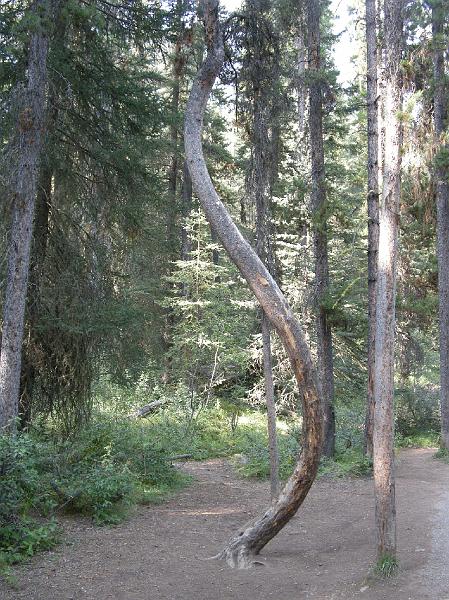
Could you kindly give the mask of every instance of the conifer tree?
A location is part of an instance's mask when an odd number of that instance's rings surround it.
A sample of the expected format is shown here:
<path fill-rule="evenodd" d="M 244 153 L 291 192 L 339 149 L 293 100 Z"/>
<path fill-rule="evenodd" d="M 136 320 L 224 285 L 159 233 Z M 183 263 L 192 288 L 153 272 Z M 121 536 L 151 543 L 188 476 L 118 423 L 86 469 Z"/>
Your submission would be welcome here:
<path fill-rule="evenodd" d="M 32 7 L 33 19 L 30 19 L 30 33 L 28 53 L 26 82 L 17 92 L 19 104 L 15 136 L 11 153 L 17 160 L 10 185 L 13 195 L 12 222 L 9 241 L 7 282 L 3 312 L 3 323 L 0 356 L 0 429 L 14 429 L 18 415 L 23 332 L 33 225 L 42 149 L 46 134 L 45 114 L 46 110 L 48 38 L 48 21 L 52 19 L 49 3 L 45 0 L 37 0 Z"/>
<path fill-rule="evenodd" d="M 382 191 L 379 221 L 379 243 L 376 303 L 375 377 L 374 390 L 375 403 L 373 445 L 375 497 L 375 514 L 378 560 L 396 560 L 396 514 L 394 460 L 394 373 L 395 339 L 395 314 L 400 188 L 401 150 L 403 134 L 403 126 L 400 116 L 402 105 L 402 84 L 401 61 L 403 49 L 403 0 L 384 0 L 384 39 L 382 51 L 382 125 L 383 129 L 382 160 Z"/>
<path fill-rule="evenodd" d="M 447 21 L 449 14 L 447 3 L 440 0 L 433 0 L 432 5 L 433 65 L 434 84 L 434 111 L 435 145 L 437 149 L 435 164 L 437 219 L 437 244 L 440 348 L 440 399 L 441 421 L 441 446 L 449 451 L 449 161 L 449 147 L 447 141 L 448 95 L 447 76 L 445 65 L 445 52 L 447 48 Z"/>

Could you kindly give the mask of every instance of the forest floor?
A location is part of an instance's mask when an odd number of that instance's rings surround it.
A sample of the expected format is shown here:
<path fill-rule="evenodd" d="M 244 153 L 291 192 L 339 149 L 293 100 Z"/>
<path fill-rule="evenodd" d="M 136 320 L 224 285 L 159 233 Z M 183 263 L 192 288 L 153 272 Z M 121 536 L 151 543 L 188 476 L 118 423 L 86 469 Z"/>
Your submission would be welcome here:
<path fill-rule="evenodd" d="M 214 600 L 260 600 L 281 598 L 285 600 L 346 600 L 357 598 L 368 600 L 449 600 L 449 466 L 433 458 L 433 450 L 403 450 L 398 455 L 397 480 L 398 540 L 400 572 L 390 580 L 382 581 L 368 575 L 374 560 L 373 501 L 372 479 L 343 479 L 321 478 L 313 487 L 305 503 L 296 516 L 264 550 L 260 558 L 261 565 L 242 571 L 232 570 L 224 562 L 206 559 L 219 551 L 228 537 L 253 516 L 259 514 L 267 505 L 268 483 L 240 479 L 226 461 L 217 459 L 182 466 L 197 480 L 162 506 L 142 507 L 126 522 L 116 527 L 94 527 L 86 520 L 64 518 L 63 523 L 66 543 L 14 569 L 17 582 L 16 590 L 0 582 L 0 599 L 5 600 Z"/>

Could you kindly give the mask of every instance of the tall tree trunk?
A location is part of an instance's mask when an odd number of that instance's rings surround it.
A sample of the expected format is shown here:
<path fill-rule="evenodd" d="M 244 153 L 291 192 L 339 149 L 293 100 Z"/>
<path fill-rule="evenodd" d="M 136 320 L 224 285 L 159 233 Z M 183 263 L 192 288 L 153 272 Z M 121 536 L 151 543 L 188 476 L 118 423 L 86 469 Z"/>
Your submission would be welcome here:
<path fill-rule="evenodd" d="M 256 209 L 256 250 L 259 257 L 268 268 L 271 275 L 275 278 L 275 261 L 271 231 L 271 202 L 273 189 L 278 177 L 277 169 L 280 140 L 279 126 L 275 119 L 275 88 L 278 82 L 278 73 L 271 48 L 276 35 L 270 29 L 267 23 L 269 3 L 258 0 L 247 0 L 246 14 L 247 18 L 248 56 L 247 70 L 249 75 L 249 98 L 251 109 L 251 121 L 250 125 L 252 150 L 247 179 L 247 192 L 252 199 Z M 272 366 L 270 325 L 266 316 L 262 311 L 261 318 L 263 365 L 270 463 L 270 486 L 272 503 L 276 500 L 279 494 L 279 462 L 276 425 L 276 412 Z"/>
<path fill-rule="evenodd" d="M 367 197 L 368 219 L 368 317 L 367 360 L 368 381 L 367 392 L 367 404 L 365 424 L 364 449 L 367 456 L 372 457 L 373 453 L 374 397 L 375 340 L 376 320 L 376 290 L 379 226 L 379 192 L 378 171 L 379 167 L 378 154 L 379 149 L 378 134 L 377 40 L 376 0 L 366 0 L 366 33 L 367 55 L 367 131 L 368 153 L 367 173 L 368 193 Z"/>
<path fill-rule="evenodd" d="M 28 59 L 27 82 L 22 94 L 17 126 L 17 146 L 16 151 L 18 163 L 13 186 L 14 195 L 12 213 L 12 223 L 9 240 L 7 282 L 4 307 L 0 362 L 0 429 L 13 429 L 18 412 L 24 318 L 27 290 L 33 222 L 39 172 L 39 161 L 45 133 L 45 117 L 47 70 L 48 41 L 42 16 L 47 12 L 45 0 L 38 0 L 35 4 L 35 10 L 39 20 L 35 31 L 31 34 Z"/>
<path fill-rule="evenodd" d="M 219 556 L 233 566 L 246 567 L 250 565 L 252 556 L 258 553 L 284 526 L 296 512 L 308 493 L 317 473 L 322 442 L 322 410 L 312 358 L 302 330 L 285 298 L 267 269 L 236 226 L 218 196 L 209 175 L 203 153 L 201 140 L 204 113 L 212 86 L 223 64 L 224 52 L 222 33 L 218 18 L 219 0 L 203 0 L 206 38 L 208 53 L 194 81 L 187 106 L 185 121 L 185 140 L 186 156 L 194 188 L 208 220 L 214 228 L 226 251 L 250 286 L 265 313 L 282 340 L 289 356 L 298 384 L 302 386 L 304 394 L 303 408 L 304 430 L 302 452 L 297 465 L 276 503 L 267 510 L 264 515 L 245 527 L 232 538 Z"/>
<path fill-rule="evenodd" d="M 375 496 L 375 511 L 378 559 L 396 555 L 396 524 L 394 458 L 394 358 L 396 275 L 400 198 L 400 181 L 402 130 L 400 115 L 402 100 L 401 58 L 402 54 L 403 0 L 384 0 L 384 39 L 382 76 L 383 80 L 383 122 L 384 130 L 382 194 L 379 219 L 379 241 L 376 313 L 375 364 L 375 382 L 374 386 L 375 406 L 373 445 Z"/>
<path fill-rule="evenodd" d="M 44 264 L 47 248 L 49 225 L 49 218 L 51 202 L 53 169 L 47 164 L 41 168 L 38 186 L 35 211 L 32 248 L 30 262 L 28 292 L 27 322 L 26 329 L 29 333 L 30 339 L 34 337 L 39 316 L 41 301 L 41 286 Z M 33 350 L 33 343 L 31 347 L 26 349 L 23 356 L 21 374 L 21 384 L 19 406 L 19 411 L 21 427 L 28 425 L 31 419 L 31 412 L 32 398 L 36 374 L 32 356 Z M 51 119 L 49 119 L 47 129 L 51 126 Z"/>
<path fill-rule="evenodd" d="M 328 457 L 333 457 L 335 450 L 334 380 L 332 336 L 331 329 L 323 303 L 329 288 L 328 243 L 327 237 L 326 198 L 324 156 L 322 115 L 322 84 L 320 80 L 320 0 L 309 0 L 307 7 L 308 49 L 310 81 L 309 90 L 309 120 L 312 172 L 311 207 L 314 223 L 315 284 L 317 347 L 319 369 L 322 376 L 324 427 L 324 435 L 323 454 Z"/>
<path fill-rule="evenodd" d="M 441 0 L 437 0 L 433 3 L 432 12 L 433 54 L 434 84 L 434 105 L 435 145 L 438 151 L 444 151 L 444 158 L 437 155 L 435 171 L 436 179 L 437 227 L 438 286 L 439 302 L 440 365 L 440 397 L 441 419 L 441 446 L 449 451 L 449 168 L 447 161 L 449 146 L 444 140 L 445 126 L 448 113 L 447 85 L 444 61 L 444 55 L 447 48 L 447 41 L 444 37 L 444 26 L 447 22 L 449 10 L 444 10 L 444 4 Z"/>
<path fill-rule="evenodd" d="M 190 213 L 192 205 L 192 184 L 188 167 L 186 161 L 184 161 L 183 166 L 182 200 L 182 216 L 185 221 Z M 184 225 L 181 230 L 181 260 L 185 261 L 188 260 L 190 252 L 190 242 L 187 229 Z"/>
<path fill-rule="evenodd" d="M 172 121 L 170 125 L 170 140 L 172 148 L 172 154 L 168 177 L 169 205 L 167 227 L 167 237 L 170 244 L 170 254 L 174 253 L 176 236 L 176 218 L 178 198 L 177 197 L 179 162 L 179 144 L 178 120 L 179 107 L 181 70 L 180 67 L 180 58 L 182 50 L 182 46 L 178 40 L 175 47 L 175 55 L 173 73 L 173 80 L 171 104 L 171 109 Z"/>
<path fill-rule="evenodd" d="M 277 441 L 276 410 L 273 376 L 270 324 L 265 314 L 262 311 L 261 321 L 263 352 L 264 380 L 265 382 L 265 395 L 267 410 L 267 421 L 270 465 L 270 489 L 271 501 L 275 502 L 279 495 L 279 488 L 280 484 L 279 477 L 279 453 Z"/>
<path fill-rule="evenodd" d="M 170 199 L 170 205 L 168 213 L 168 221 L 167 225 L 168 233 L 168 238 L 171 244 L 171 252 L 175 253 L 177 233 L 176 226 L 178 199 L 177 193 L 178 189 L 178 181 L 180 166 L 180 136 L 178 119 L 179 115 L 181 95 L 181 86 L 185 73 L 187 58 L 186 49 L 192 44 L 192 37 L 191 30 L 185 26 L 183 20 L 187 6 L 184 0 L 178 0 L 175 8 L 178 18 L 177 26 L 179 27 L 178 37 L 175 44 L 172 73 L 173 79 L 172 85 L 171 108 L 171 112 L 172 120 L 169 132 L 172 149 L 172 154 L 168 177 L 168 188 Z M 190 187 L 190 182 L 188 179 L 182 193 L 188 195 Z M 185 177 L 185 168 L 183 172 Z"/>
<path fill-rule="evenodd" d="M 58 80 L 49 85 L 46 120 L 46 140 L 41 152 L 43 156 L 40 166 L 33 229 L 33 237 L 30 258 L 28 293 L 25 317 L 25 331 L 29 333 L 29 337 L 32 342 L 38 338 L 37 328 L 41 309 L 42 280 L 44 272 L 44 264 L 47 252 L 49 233 L 49 222 L 52 199 L 52 193 L 54 171 L 52 162 L 54 155 L 54 133 L 57 126 L 59 112 L 58 105 L 58 98 L 61 94 L 61 82 Z M 32 399 L 36 375 L 34 354 L 35 350 L 35 343 L 25 346 L 22 359 L 21 382 L 19 405 L 19 411 L 21 427 L 27 426 L 31 419 Z M 58 52 L 63 51 L 67 30 L 67 20 L 64 16 L 63 11 L 65 0 L 52 0 L 51 4 L 54 24 L 51 43 L 53 48 Z"/>
<path fill-rule="evenodd" d="M 296 84 L 298 99 L 297 97 L 298 113 L 298 152 L 300 155 L 303 151 L 303 147 L 306 123 L 306 93 L 307 87 L 305 82 L 306 62 L 305 32 L 304 19 L 304 12 L 301 4 L 299 10 L 297 39 L 296 41 L 297 51 Z"/>

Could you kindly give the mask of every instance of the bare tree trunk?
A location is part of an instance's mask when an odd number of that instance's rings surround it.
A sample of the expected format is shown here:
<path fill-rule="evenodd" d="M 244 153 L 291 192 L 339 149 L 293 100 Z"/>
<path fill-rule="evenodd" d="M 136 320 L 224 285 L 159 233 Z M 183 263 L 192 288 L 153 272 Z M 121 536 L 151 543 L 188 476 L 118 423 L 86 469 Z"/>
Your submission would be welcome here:
<path fill-rule="evenodd" d="M 308 493 L 317 473 L 322 442 L 322 419 L 321 402 L 311 355 L 301 328 L 279 288 L 265 266 L 237 228 L 218 196 L 209 175 L 203 154 L 201 138 L 204 113 L 212 86 L 223 64 L 224 52 L 222 33 L 218 17 L 219 0 L 203 0 L 206 38 L 208 54 L 194 81 L 187 106 L 185 121 L 185 138 L 186 156 L 193 184 L 206 216 L 230 257 L 250 286 L 270 322 L 278 333 L 286 348 L 298 383 L 304 391 L 303 412 L 304 425 L 303 448 L 297 465 L 276 503 L 269 508 L 262 517 L 247 525 L 232 538 L 219 556 L 233 566 L 246 567 L 250 565 L 252 556 L 258 553 L 284 526 L 296 512 Z"/>
<path fill-rule="evenodd" d="M 192 44 L 191 32 L 183 22 L 186 8 L 184 0 L 177 0 L 176 9 L 178 20 L 179 33 L 174 50 L 173 68 L 172 72 L 173 78 L 172 88 L 171 107 L 172 120 L 169 131 L 172 148 L 172 154 L 168 177 L 168 187 L 171 206 L 168 212 L 168 221 L 167 226 L 168 234 L 168 238 L 172 245 L 171 251 L 175 252 L 176 236 L 176 224 L 178 197 L 177 198 L 178 185 L 180 150 L 179 146 L 180 140 L 180 136 L 178 119 L 180 106 L 181 92 L 181 86 L 185 73 L 187 58 L 186 49 Z M 189 194 L 189 190 L 191 185 L 188 178 L 186 186 L 183 187 L 183 193 Z M 182 169 L 185 177 L 186 170 Z"/>
<path fill-rule="evenodd" d="M 7 284 L 4 305 L 3 324 L 0 361 L 0 429 L 13 430 L 18 413 L 24 316 L 26 300 L 34 213 L 37 189 L 40 156 L 45 134 L 45 118 L 48 41 L 42 21 L 31 35 L 30 40 L 26 86 L 23 90 L 17 125 L 17 146 L 16 151 L 18 158 L 17 169 L 14 175 L 14 194 L 8 258 Z M 38 0 L 34 5 L 40 21 L 46 9 L 45 0 Z"/>
<path fill-rule="evenodd" d="M 263 349 L 264 378 L 265 382 L 265 392 L 267 411 L 267 420 L 269 447 L 270 467 L 270 489 L 271 501 L 275 502 L 279 495 L 279 488 L 280 484 L 279 477 L 279 454 L 277 440 L 276 415 L 276 410 L 274 389 L 272 360 L 271 341 L 270 325 L 265 313 L 262 313 L 261 321 Z"/>
<path fill-rule="evenodd" d="M 53 170 L 48 164 L 41 168 L 36 200 L 32 247 L 30 260 L 26 322 L 26 329 L 29 333 L 30 339 L 34 337 L 39 316 L 41 301 L 41 286 L 44 264 L 47 248 L 49 225 L 49 219 L 52 190 Z M 36 375 L 32 354 L 34 349 L 31 343 L 31 347 L 27 347 L 24 353 L 22 361 L 20 397 L 19 402 L 19 411 L 21 427 L 28 425 L 31 420 L 31 409 L 33 392 Z M 47 130 L 52 120 L 48 119 Z"/>
<path fill-rule="evenodd" d="M 256 250 L 259 257 L 268 268 L 271 275 L 275 278 L 275 260 L 271 227 L 271 202 L 273 189 L 278 175 L 277 169 L 280 140 L 279 126 L 275 119 L 275 88 L 278 73 L 271 49 L 274 38 L 274 32 L 267 38 L 267 11 L 270 5 L 256 0 L 247 1 L 246 13 L 249 57 L 247 66 L 249 83 L 249 97 L 251 105 L 251 121 L 250 125 L 252 150 L 247 179 L 247 191 L 256 208 Z M 271 338 L 270 326 L 266 316 L 262 311 L 261 322 L 264 381 L 265 387 L 265 400 L 267 408 L 267 423 L 270 463 L 270 486 L 272 503 L 276 500 L 279 494 L 279 462 L 276 425 L 276 411 L 272 369 Z"/>
<path fill-rule="evenodd" d="M 310 81 L 309 88 L 309 119 L 312 171 L 311 209 L 313 214 L 314 224 L 315 282 L 317 346 L 319 370 L 322 375 L 324 426 L 324 435 L 323 454 L 328 457 L 333 457 L 335 450 L 334 380 L 332 336 L 331 329 L 323 303 L 329 287 L 328 245 L 327 232 L 325 175 L 323 137 L 322 112 L 322 84 L 320 80 L 320 0 L 310 0 L 307 4 L 308 44 Z"/>
<path fill-rule="evenodd" d="M 366 33 L 367 55 L 367 126 L 368 160 L 367 166 L 368 184 L 367 206 L 368 210 L 368 317 L 367 360 L 368 381 L 367 392 L 367 406 L 365 424 L 364 449 L 367 456 L 372 457 L 373 453 L 374 397 L 375 341 L 376 319 L 376 288 L 378 249 L 379 225 L 379 192 L 378 171 L 379 167 L 378 154 L 379 149 L 378 134 L 377 43 L 376 0 L 366 0 Z"/>
<path fill-rule="evenodd" d="M 375 410 L 373 443 L 377 550 L 379 560 L 386 556 L 396 557 L 396 524 L 394 458 L 394 358 L 396 275 L 400 198 L 400 181 L 402 130 L 400 115 L 402 104 L 402 84 L 401 69 L 402 43 L 402 18 L 403 0 L 384 0 L 383 90 L 385 90 L 383 100 L 384 145 L 383 150 L 383 179 L 379 226 L 379 242 L 376 317 L 375 362 L 375 382 L 374 386 Z"/>
<path fill-rule="evenodd" d="M 212 263 L 215 267 L 219 265 L 219 252 L 218 248 L 214 247 L 212 251 Z M 217 244 L 217 236 L 213 227 L 210 227 L 211 240 L 213 244 Z M 220 282 L 220 277 L 217 275 L 215 278 L 215 282 L 218 283 Z"/>
<path fill-rule="evenodd" d="M 192 184 L 187 164 L 187 163 L 184 159 L 183 166 L 183 172 L 182 193 L 181 198 L 182 204 L 181 209 L 183 220 L 183 224 L 181 228 L 181 261 L 187 261 L 190 257 L 191 245 L 188 232 L 186 226 L 186 220 L 190 213 L 192 205 Z M 183 282 L 181 292 L 183 296 L 187 296 L 188 292 L 188 284 Z"/>
<path fill-rule="evenodd" d="M 169 251 L 171 255 L 175 250 L 176 230 L 177 199 L 179 161 L 179 136 L 177 119 L 179 110 L 180 88 L 180 83 L 182 71 L 182 65 L 181 61 L 182 53 L 182 45 L 178 39 L 175 48 L 175 54 L 173 72 L 173 79 L 171 105 L 171 109 L 172 121 L 170 125 L 170 140 L 172 148 L 172 153 L 170 166 L 168 176 L 168 187 L 170 206 L 167 212 L 167 238 L 170 244 Z"/>
<path fill-rule="evenodd" d="M 306 85 L 305 81 L 306 61 L 305 32 L 303 9 L 301 5 L 298 20 L 297 47 L 297 65 L 296 69 L 298 102 L 298 153 L 304 152 L 302 147 L 304 140 L 306 121 Z"/>
<path fill-rule="evenodd" d="M 182 213 L 183 219 L 187 218 L 191 210 L 192 204 L 192 184 L 188 167 L 186 161 L 184 161 L 183 166 L 182 202 Z M 188 260 L 190 253 L 190 242 L 187 230 L 184 225 L 181 230 L 181 260 L 185 261 Z"/>
<path fill-rule="evenodd" d="M 442 158 L 437 156 L 435 172 L 436 178 L 437 232 L 438 281 L 439 309 L 440 355 L 440 397 L 441 419 L 441 446 L 449 451 L 449 181 L 449 172 L 448 165 L 443 162 Z M 447 21 L 448 11 L 444 9 L 443 2 L 437 0 L 432 7 L 433 58 L 434 80 L 434 105 L 435 145 L 438 151 L 444 151 L 446 157 L 449 150 L 448 144 L 444 141 L 445 125 L 448 114 L 448 106 L 446 76 L 444 61 L 444 55 L 447 48 L 447 42 L 444 38 L 444 25 Z"/>

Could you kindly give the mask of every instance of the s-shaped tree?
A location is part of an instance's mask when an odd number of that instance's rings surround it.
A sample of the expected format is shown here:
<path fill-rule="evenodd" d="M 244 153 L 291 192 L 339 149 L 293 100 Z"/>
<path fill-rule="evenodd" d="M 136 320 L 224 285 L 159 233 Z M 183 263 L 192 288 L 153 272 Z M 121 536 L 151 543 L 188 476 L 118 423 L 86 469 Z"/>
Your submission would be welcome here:
<path fill-rule="evenodd" d="M 280 337 L 287 351 L 297 382 L 301 389 L 303 400 L 303 439 L 302 450 L 293 473 L 287 482 L 278 499 L 262 516 L 247 524 L 232 537 L 217 558 L 226 560 L 229 565 L 243 568 L 251 566 L 253 557 L 278 533 L 295 514 L 305 498 L 316 476 L 320 458 L 323 436 L 323 419 L 318 383 L 310 351 L 305 339 L 302 329 L 284 296 L 267 269 L 249 243 L 245 240 L 218 196 L 208 172 L 203 153 L 201 138 L 202 134 L 204 113 L 214 82 L 220 71 L 224 60 L 224 51 L 222 27 L 219 18 L 219 0 L 202 0 L 201 5 L 203 12 L 207 49 L 207 55 L 193 83 L 186 110 L 185 123 L 185 150 L 187 163 L 194 188 L 206 216 L 231 259 L 238 268 L 258 300 L 265 314 Z"/>

